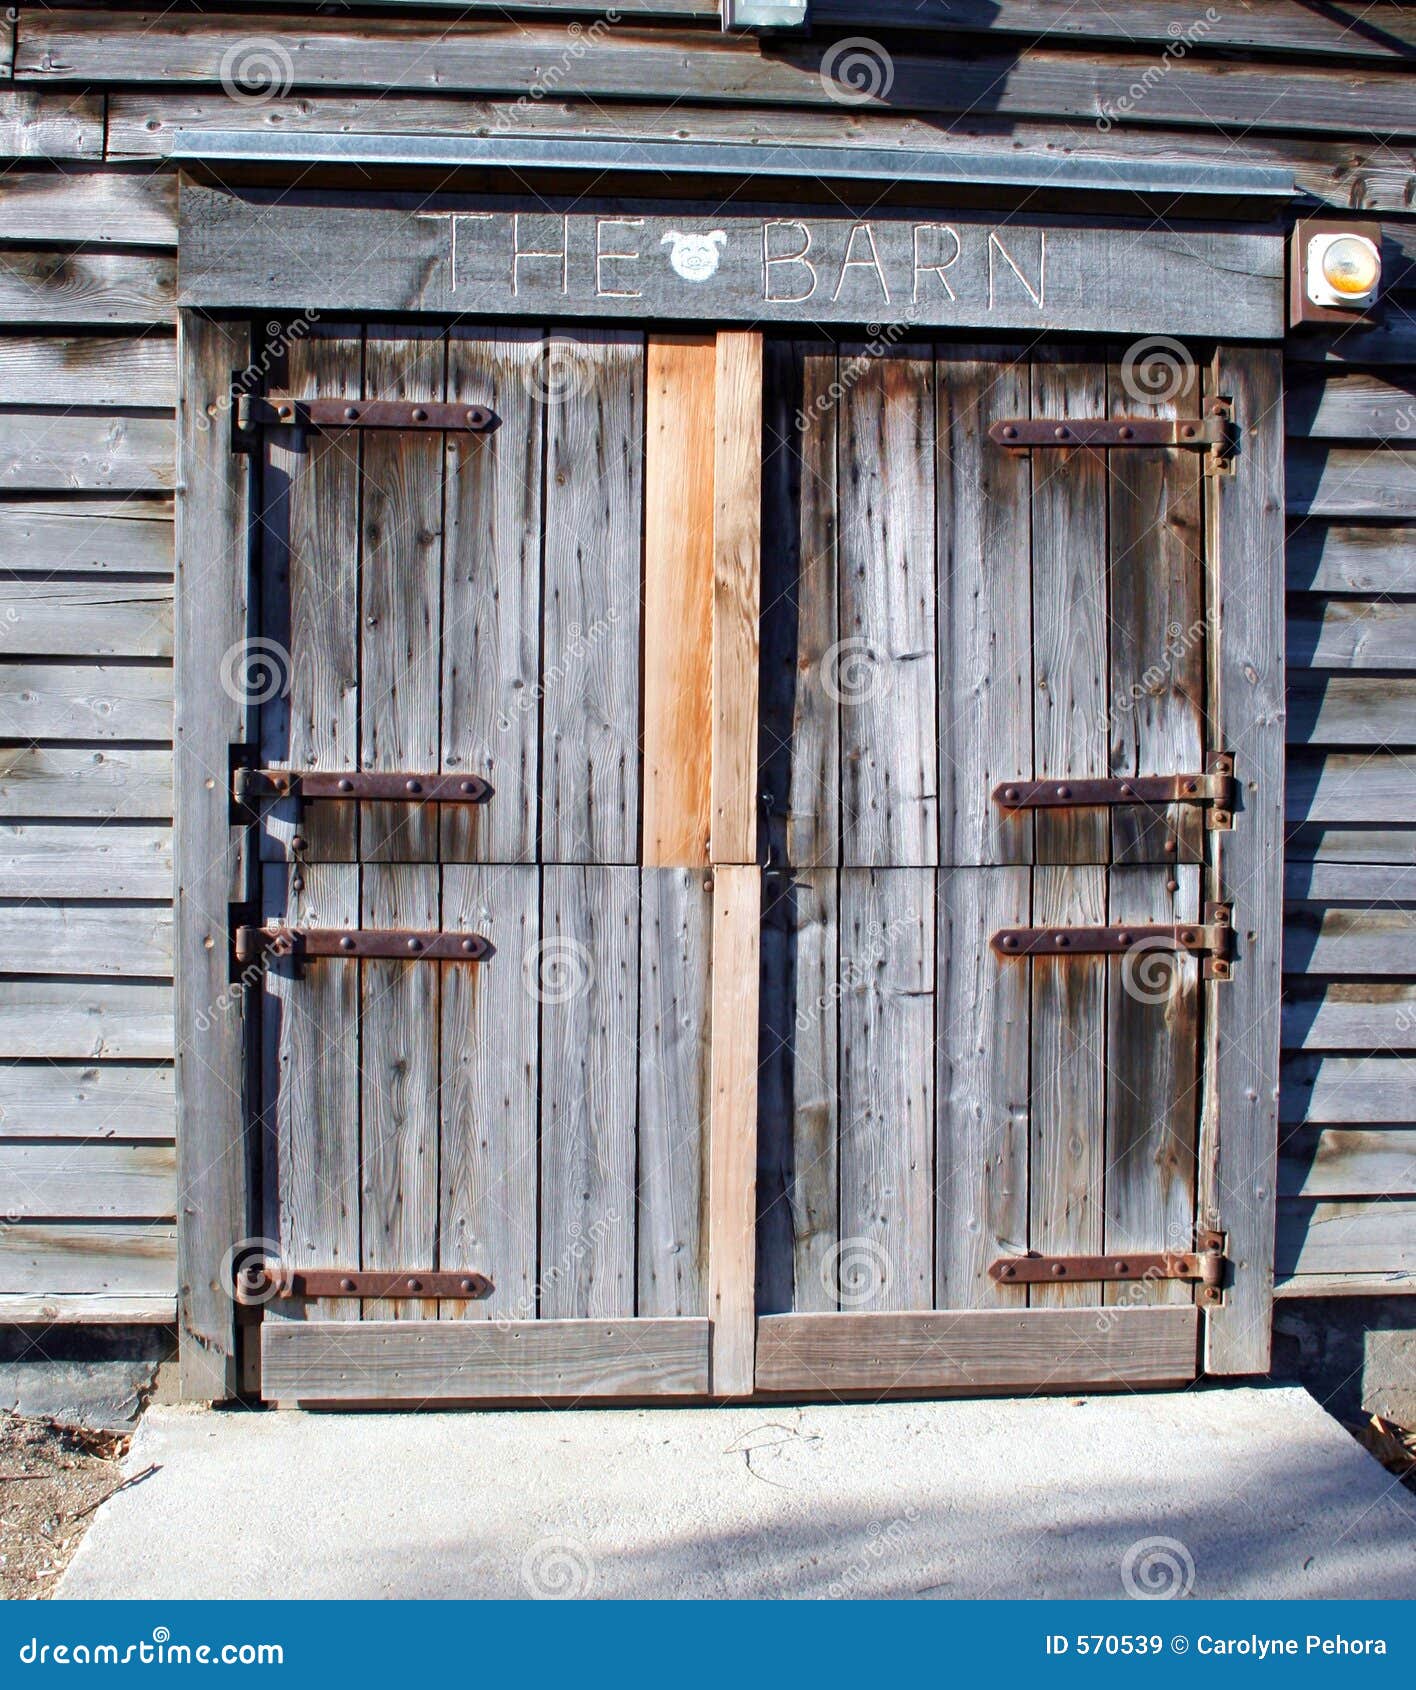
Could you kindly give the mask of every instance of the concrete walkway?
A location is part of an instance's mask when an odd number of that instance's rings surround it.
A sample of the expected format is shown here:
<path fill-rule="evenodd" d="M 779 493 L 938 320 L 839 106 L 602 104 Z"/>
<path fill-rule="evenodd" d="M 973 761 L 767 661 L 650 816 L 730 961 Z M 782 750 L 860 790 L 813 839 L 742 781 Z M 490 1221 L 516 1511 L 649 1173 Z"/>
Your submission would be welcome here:
<path fill-rule="evenodd" d="M 133 1444 L 127 1471 L 161 1470 L 104 1505 L 57 1592 L 61 1597 L 626 1597 L 1121 1597 L 1137 1592 L 1233 1597 L 1416 1597 L 1416 1502 L 1299 1388 L 1277 1387 L 1113 1397 L 844 1406 L 390 1415 L 227 1413 L 161 1408 L 148 1413 Z"/>

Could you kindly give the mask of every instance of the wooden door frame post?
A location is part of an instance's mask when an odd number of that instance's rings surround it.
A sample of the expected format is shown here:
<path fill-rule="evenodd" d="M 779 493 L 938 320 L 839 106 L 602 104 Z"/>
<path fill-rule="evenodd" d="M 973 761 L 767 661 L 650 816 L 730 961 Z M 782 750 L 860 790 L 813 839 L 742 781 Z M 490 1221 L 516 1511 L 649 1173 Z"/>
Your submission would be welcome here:
<path fill-rule="evenodd" d="M 247 1235 L 250 1184 L 243 1089 L 243 1017 L 230 976 L 229 909 L 242 875 L 239 834 L 230 824 L 230 747 L 246 739 L 247 702 L 242 683 L 252 654 L 247 650 L 251 471 L 248 456 L 231 451 L 233 373 L 250 366 L 250 330 L 246 323 L 214 321 L 186 309 L 179 314 L 178 486 L 176 512 L 174 683 L 175 1043 L 180 1390 L 184 1401 L 220 1401 L 238 1393 L 236 1309 L 228 1276 L 233 1250 Z"/>

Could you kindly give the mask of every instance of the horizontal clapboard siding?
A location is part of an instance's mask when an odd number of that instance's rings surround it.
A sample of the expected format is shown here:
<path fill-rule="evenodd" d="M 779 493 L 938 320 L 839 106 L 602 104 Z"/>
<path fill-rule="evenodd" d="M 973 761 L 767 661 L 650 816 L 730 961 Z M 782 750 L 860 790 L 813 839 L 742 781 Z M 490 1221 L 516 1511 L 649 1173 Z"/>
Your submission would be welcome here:
<path fill-rule="evenodd" d="M 172 1321 L 176 1288 L 175 1106 L 172 1063 L 172 717 L 176 180 L 144 170 L 35 169 L 0 179 L 0 1211 L 19 1220 L 0 1229 L 0 1321 Z M 57 131 L 59 100 L 20 91 L 0 100 L 0 121 Z M 72 138 L 48 157 L 82 157 L 90 122 L 93 153 L 102 151 L 102 101 L 73 100 Z"/>

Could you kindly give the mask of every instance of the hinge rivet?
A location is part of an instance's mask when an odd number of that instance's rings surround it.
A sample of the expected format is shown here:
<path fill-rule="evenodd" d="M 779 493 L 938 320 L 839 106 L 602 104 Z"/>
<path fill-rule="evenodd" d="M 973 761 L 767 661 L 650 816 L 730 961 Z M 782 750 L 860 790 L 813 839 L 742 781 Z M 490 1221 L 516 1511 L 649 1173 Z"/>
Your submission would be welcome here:
<path fill-rule="evenodd" d="M 355 1281 L 347 1277 L 340 1280 L 341 1291 L 352 1292 L 356 1289 Z"/>
<path fill-rule="evenodd" d="M 405 785 L 405 790 L 411 793 L 416 794 L 422 791 L 422 786 L 421 782 L 415 779 L 409 779 Z"/>
<path fill-rule="evenodd" d="M 339 941 L 339 945 L 342 950 L 349 951 L 355 949 L 355 942 L 353 938 L 349 936 L 343 936 Z"/>
<path fill-rule="evenodd" d="M 1058 796 L 1065 799 L 1071 797 L 1071 788 L 1064 784 L 1058 786 L 1057 790 Z"/>
<path fill-rule="evenodd" d="M 1054 1263 L 1051 1270 L 1054 1276 L 1059 1277 L 1063 1277 L 1066 1273 L 1066 1269 L 1065 1265 L 1060 1263 Z"/>
<path fill-rule="evenodd" d="M 407 942 L 407 949 L 411 952 L 417 952 L 422 948 L 421 941 L 416 938 L 409 938 Z"/>
<path fill-rule="evenodd" d="M 1059 439 L 1067 438 L 1069 431 L 1064 427 L 1059 426 L 1054 431 L 1054 436 Z"/>
<path fill-rule="evenodd" d="M 461 949 L 466 953 L 473 953 L 477 948 L 476 941 L 469 939 L 461 941 Z"/>
<path fill-rule="evenodd" d="M 422 1281 L 415 1277 L 410 1277 L 407 1283 L 408 1290 L 416 1293 L 422 1290 Z"/>
<path fill-rule="evenodd" d="M 351 405 L 345 407 L 343 414 L 345 420 L 354 421 L 358 418 L 359 412 L 357 407 Z"/>
<path fill-rule="evenodd" d="M 347 793 L 353 791 L 353 782 L 347 779 L 341 779 L 338 783 L 338 790 Z"/>
<path fill-rule="evenodd" d="M 427 421 L 428 413 L 423 407 L 415 407 L 412 413 L 412 417 L 415 422 L 421 423 Z"/>

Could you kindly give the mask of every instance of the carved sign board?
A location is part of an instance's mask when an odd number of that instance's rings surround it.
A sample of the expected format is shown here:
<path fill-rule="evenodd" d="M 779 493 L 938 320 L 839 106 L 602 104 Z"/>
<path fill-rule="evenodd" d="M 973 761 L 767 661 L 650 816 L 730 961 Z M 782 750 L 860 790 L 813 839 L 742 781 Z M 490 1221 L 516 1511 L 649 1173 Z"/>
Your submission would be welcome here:
<path fill-rule="evenodd" d="M 582 317 L 757 323 L 801 322 L 1195 335 L 1280 339 L 1283 333 L 1283 247 L 1280 235 L 1012 217 L 883 211 L 824 217 L 799 210 L 741 206 L 387 195 L 372 197 L 223 190 L 183 184 L 180 262 L 181 302 L 192 307 L 511 314 L 551 320 Z"/>

